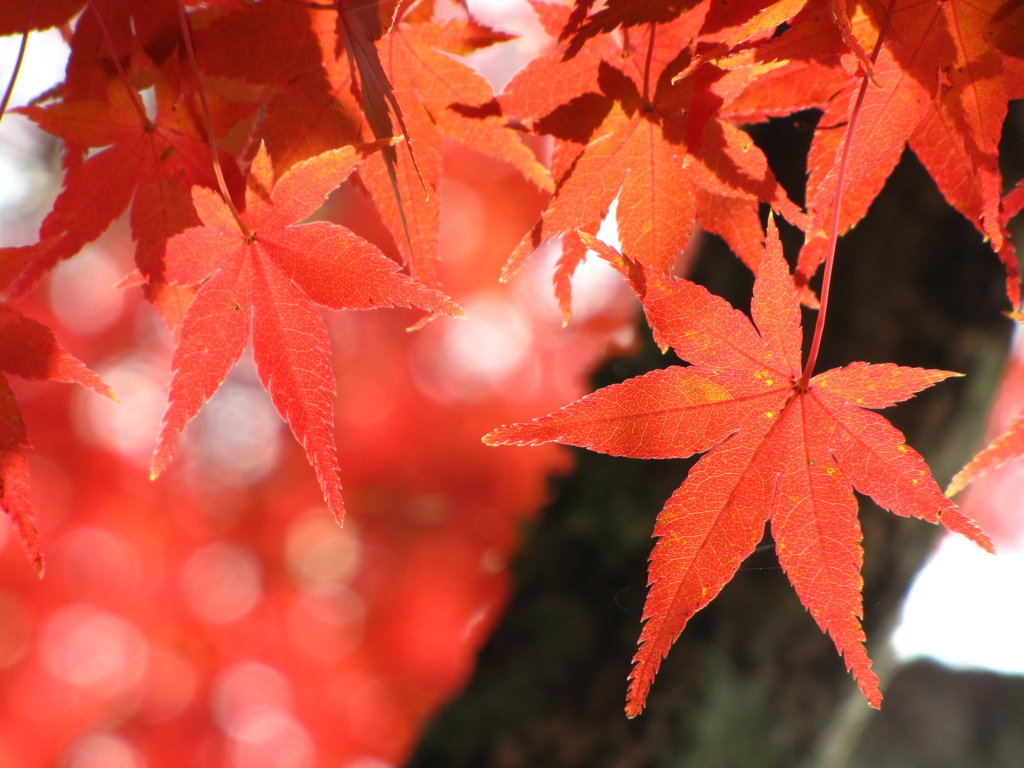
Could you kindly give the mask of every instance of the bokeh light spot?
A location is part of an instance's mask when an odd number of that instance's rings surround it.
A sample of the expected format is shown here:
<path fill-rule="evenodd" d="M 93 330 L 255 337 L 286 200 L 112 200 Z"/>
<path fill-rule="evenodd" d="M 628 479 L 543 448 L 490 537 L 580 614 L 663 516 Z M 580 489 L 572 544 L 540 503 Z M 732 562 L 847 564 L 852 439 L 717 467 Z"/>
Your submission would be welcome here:
<path fill-rule="evenodd" d="M 127 621 L 87 603 L 76 603 L 63 608 L 51 616 L 43 627 L 40 648 L 43 664 L 53 676 L 76 687 L 84 688 L 101 697 L 108 698 L 128 694 L 141 680 L 145 671 L 146 641 L 139 629 Z"/>
<path fill-rule="evenodd" d="M 68 331 L 83 335 L 94 335 L 106 330 L 120 319 L 125 303 L 124 291 L 114 286 L 121 277 L 121 271 L 103 248 L 87 245 L 75 258 L 63 261 L 52 272 L 49 283 L 50 305 L 57 319 Z"/>
<path fill-rule="evenodd" d="M 279 710 L 252 711 L 243 717 L 237 728 L 233 748 L 232 763 L 235 768 L 308 768 L 313 765 L 315 754 L 314 743 L 308 731 L 291 716 Z"/>
<path fill-rule="evenodd" d="M 344 528 L 340 527 L 326 508 L 319 508 L 291 522 L 287 532 L 285 542 L 285 559 L 294 578 L 301 583 L 314 582 L 326 582 L 349 583 L 356 573 L 360 562 L 361 545 L 356 523 L 349 518 Z"/>
<path fill-rule="evenodd" d="M 527 356 L 533 343 L 533 333 L 527 311 L 495 292 L 483 291 L 465 302 L 465 321 L 446 323 L 440 327 L 440 338 L 424 335 L 416 351 L 413 373 L 424 392 L 436 399 L 475 400 L 491 397 L 515 374 Z"/>
<path fill-rule="evenodd" d="M 136 749 L 124 739 L 113 734 L 93 732 L 85 735 L 71 744 L 66 751 L 62 763 L 62 768 L 144 768 L 145 763 Z"/>
<path fill-rule="evenodd" d="M 117 394 L 120 402 L 113 402 L 81 387 L 74 392 L 76 431 L 88 442 L 118 454 L 140 467 L 148 467 L 167 400 L 167 370 L 160 357 L 143 352 L 100 367 L 98 373 Z"/>
<path fill-rule="evenodd" d="M 280 454 L 282 422 L 267 394 L 259 384 L 240 381 L 232 375 L 206 405 L 199 417 L 190 444 L 195 456 L 207 475 L 216 478 L 218 483 L 237 487 L 252 484 L 264 476 L 276 466 Z"/>
<path fill-rule="evenodd" d="M 246 660 L 236 663 L 222 671 L 213 683 L 212 706 L 215 721 L 223 731 L 236 738 L 244 736 L 244 725 L 255 715 L 267 712 L 288 712 L 292 705 L 292 693 L 290 684 L 286 678 L 274 668 L 260 662 Z"/>
<path fill-rule="evenodd" d="M 195 551 L 184 564 L 181 575 L 183 592 L 188 606 L 196 616 L 210 623 L 221 624 L 232 622 L 248 614 L 256 605 L 262 597 L 261 572 L 259 561 L 254 554 L 240 546 L 225 542 L 213 542 Z"/>

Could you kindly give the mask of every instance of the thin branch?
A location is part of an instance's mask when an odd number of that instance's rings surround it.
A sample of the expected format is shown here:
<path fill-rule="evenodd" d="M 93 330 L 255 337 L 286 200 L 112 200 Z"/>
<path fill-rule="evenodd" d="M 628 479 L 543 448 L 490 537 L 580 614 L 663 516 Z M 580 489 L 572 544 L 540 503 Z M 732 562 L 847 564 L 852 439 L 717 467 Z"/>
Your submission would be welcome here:
<path fill-rule="evenodd" d="M 208 144 L 211 150 L 213 167 L 221 195 L 246 240 L 251 242 L 254 238 L 254 234 L 245 223 L 233 202 L 225 181 L 220 163 L 213 123 L 192 44 L 187 22 L 181 0 L 175 0 L 176 7 L 183 38 L 204 115 Z"/>
<path fill-rule="evenodd" d="M 305 0 L 283 0 L 295 5 L 301 5 L 316 10 L 336 10 L 336 4 L 332 2 L 330 3 L 324 3 L 308 2 Z"/>
<path fill-rule="evenodd" d="M 649 27 L 649 39 L 643 75 L 643 104 L 645 109 L 650 109 L 652 105 L 649 95 L 649 85 L 650 73 L 653 55 L 656 25 L 652 22 Z"/>
<path fill-rule="evenodd" d="M 38 0 L 34 0 L 30 6 L 25 28 L 20 46 L 19 51 L 12 74 L 3 98 L 0 102 L 0 121 L 5 114 L 8 105 L 23 62 L 27 46 L 27 39 L 33 23 Z"/>
<path fill-rule="evenodd" d="M 147 113 L 138 93 L 131 83 L 121 64 L 111 36 L 104 20 L 94 0 L 88 0 L 88 4 L 94 13 L 101 33 L 111 54 L 114 65 L 129 95 L 130 99 L 146 130 L 151 130 L 155 128 Z"/>

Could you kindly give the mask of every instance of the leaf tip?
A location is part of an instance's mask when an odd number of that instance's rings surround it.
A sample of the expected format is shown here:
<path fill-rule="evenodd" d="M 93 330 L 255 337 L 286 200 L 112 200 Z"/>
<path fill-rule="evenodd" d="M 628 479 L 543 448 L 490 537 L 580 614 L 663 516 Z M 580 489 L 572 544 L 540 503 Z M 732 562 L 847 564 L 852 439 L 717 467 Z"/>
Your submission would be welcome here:
<path fill-rule="evenodd" d="M 98 394 L 102 395 L 115 403 L 119 403 L 121 402 L 114 390 L 97 376 L 94 383 L 90 382 L 87 386 Z"/>
<path fill-rule="evenodd" d="M 406 332 L 412 333 L 420 330 L 426 326 L 438 317 L 437 312 L 433 312 L 426 315 L 411 325 L 406 328 Z"/>
<path fill-rule="evenodd" d="M 365 157 L 370 155 L 376 152 L 399 144 L 405 141 L 405 136 L 401 134 L 398 135 L 360 144 L 354 148 Z"/>
<path fill-rule="evenodd" d="M 150 481 L 155 481 L 162 473 L 166 468 L 172 457 L 173 451 L 173 446 L 169 445 L 162 434 L 158 445 L 151 460 L 149 476 Z"/>
<path fill-rule="evenodd" d="M 83 375 L 72 378 L 73 381 L 84 386 L 116 403 L 121 403 L 113 389 L 97 375 L 83 366 Z"/>
<path fill-rule="evenodd" d="M 519 271 L 532 251 L 524 248 L 520 245 L 513 253 L 502 268 L 499 278 L 500 283 L 508 283 Z"/>
<path fill-rule="evenodd" d="M 345 509 L 340 492 L 340 488 L 339 486 L 336 498 L 327 500 L 329 508 L 333 515 L 335 520 L 340 527 L 344 527 L 345 513 Z"/>
<path fill-rule="evenodd" d="M 645 707 L 647 694 L 649 690 L 651 681 L 647 680 L 645 684 L 641 684 L 640 677 L 636 671 L 636 666 L 630 675 L 625 708 L 625 713 L 628 719 L 633 719 L 642 713 Z"/>
<path fill-rule="evenodd" d="M 987 552 L 994 555 L 996 551 L 993 543 L 987 534 L 971 519 L 962 514 L 952 503 L 949 508 L 941 509 L 936 513 L 937 521 L 950 531 L 961 535 L 973 542 Z"/>
<path fill-rule="evenodd" d="M 307 457 L 314 469 L 321 487 L 325 503 L 338 525 L 343 527 L 346 512 L 342 494 L 342 486 L 333 444 L 330 448 L 330 453 L 315 455 L 307 449 Z"/>
<path fill-rule="evenodd" d="M 114 289 L 125 290 L 131 288 L 145 285 L 148 281 L 146 277 L 138 269 L 134 269 L 130 272 L 114 285 Z"/>
<path fill-rule="evenodd" d="M 537 444 L 536 442 L 525 440 L 520 436 L 523 427 L 529 425 L 523 424 L 505 424 L 493 430 L 482 437 L 481 440 L 484 444 L 490 446 L 513 445 L 524 445 Z"/>
<path fill-rule="evenodd" d="M 966 487 L 967 483 L 963 476 L 964 472 L 960 471 L 951 481 L 944 491 L 944 495 L 950 498 L 954 497 Z"/>

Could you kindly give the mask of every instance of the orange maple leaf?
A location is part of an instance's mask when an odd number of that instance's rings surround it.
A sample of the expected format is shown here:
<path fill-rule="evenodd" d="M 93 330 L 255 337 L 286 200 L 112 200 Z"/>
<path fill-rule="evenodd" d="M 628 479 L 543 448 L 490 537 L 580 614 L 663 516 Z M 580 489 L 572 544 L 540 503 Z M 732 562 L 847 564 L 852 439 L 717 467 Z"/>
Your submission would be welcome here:
<path fill-rule="evenodd" d="M 1010 100 L 1024 88 L 1018 69 L 1009 66 L 1010 56 L 1024 55 L 1024 12 L 1003 0 L 903 0 L 893 3 L 888 17 L 876 8 L 873 14 L 859 9 L 844 40 L 856 39 L 866 48 L 877 45 L 877 55 L 852 142 L 839 223 L 841 235 L 862 219 L 909 144 L 949 203 L 973 223 L 1005 265 L 1008 297 L 1015 310 L 1021 306 L 1020 275 L 1014 248 L 1006 232 L 998 147 Z M 860 75 L 846 62 L 847 86 L 819 106 L 825 109 L 808 155 L 808 212 L 811 218 L 807 243 L 797 264 L 797 282 L 804 286 L 824 259 L 826 225 L 836 191 L 836 156 L 845 139 L 850 104 L 860 86 Z M 773 73 L 788 93 L 812 90 L 841 70 L 837 56 L 828 67 L 821 59 L 831 36 L 835 49 L 841 36 L 832 23 L 810 6 L 793 20 L 791 29 L 757 51 L 759 60 L 778 59 L 790 62 Z M 750 95 L 744 101 L 750 106 L 758 101 Z"/>
<path fill-rule="evenodd" d="M 391 306 L 417 307 L 439 315 L 462 316 L 462 311 L 448 298 L 400 273 L 399 266 L 370 244 L 339 225 L 323 222 L 293 225 L 312 214 L 355 167 L 363 154 L 352 146 L 330 151 L 291 167 L 275 184 L 271 159 L 262 143 L 247 178 L 245 221 L 252 237 L 244 235 L 220 195 L 203 187 L 193 187 L 194 205 L 205 226 L 188 229 L 167 242 L 166 279 L 178 284 L 202 284 L 182 324 L 180 340 L 172 359 L 173 374 L 168 407 L 152 462 L 151 476 L 157 476 L 171 460 L 180 432 L 218 388 L 251 339 L 259 377 L 313 464 L 328 505 L 340 522 L 344 513 L 332 430 L 333 410 L 329 395 L 334 389 L 329 360 L 329 340 L 326 327 L 314 303 L 337 309 L 360 309 Z"/>
<path fill-rule="evenodd" d="M 563 63 L 558 52 L 534 60 L 511 81 L 500 101 L 506 113 L 557 139 L 554 173 L 558 185 L 539 222 L 517 247 L 503 271 L 503 280 L 512 276 L 542 242 L 566 234 L 572 256 L 562 262 L 556 286 L 564 320 L 569 320 L 568 276 L 583 254 L 572 241 L 578 228 L 593 230 L 618 195 L 617 228 L 626 252 L 645 266 L 668 272 L 696 223 L 724 238 L 742 260 L 755 270 L 760 254 L 759 204 L 766 201 L 791 221 L 802 224 L 805 215 L 782 193 L 763 155 L 747 135 L 715 114 L 723 99 L 714 89 L 726 72 L 708 63 L 684 74 L 709 8 L 701 3 L 666 24 L 650 24 L 632 31 L 622 46 L 606 34 L 598 34 L 581 45 L 574 57 Z M 548 27 L 567 14 L 537 1 L 533 3 Z"/>
<path fill-rule="evenodd" d="M 365 183 L 390 230 L 396 233 L 408 231 L 408 240 L 396 236 L 397 243 L 414 276 L 429 285 L 436 287 L 443 139 L 454 139 L 484 154 L 512 165 L 539 189 L 550 191 L 554 188 L 549 174 L 503 117 L 487 79 L 456 58 L 513 39 L 470 18 L 438 22 L 401 20 L 379 44 L 383 66 L 393 83 L 396 98 L 403 111 L 409 142 L 397 148 L 397 182 L 405 217 L 389 187 L 382 154 L 370 157 L 359 169 L 360 179 Z"/>
<path fill-rule="evenodd" d="M 338 11 L 259 3 L 224 16 L 196 34 L 199 41 L 211 41 L 199 58 L 205 73 L 259 82 L 263 77 L 288 86 L 269 104 L 261 132 L 281 172 L 300 160 L 341 145 L 384 138 L 393 125 L 390 115 L 401 116 L 399 127 L 407 141 L 368 158 L 357 174 L 369 191 L 413 276 L 429 286 L 436 286 L 443 139 L 453 139 L 514 166 L 539 188 L 551 189 L 551 179 L 531 151 L 501 116 L 488 81 L 458 58 L 513 38 L 491 29 L 468 16 L 442 22 L 430 21 L 429 6 L 401 8 L 393 25 L 388 17 L 395 4 L 388 2 L 367 9 L 365 18 L 376 31 L 361 33 L 351 25 L 355 5 L 343 4 Z"/>
<path fill-rule="evenodd" d="M 754 321 L 693 282 L 672 279 L 629 260 L 586 233 L 583 240 L 627 275 L 641 297 L 656 340 L 693 365 L 659 370 L 597 391 L 555 413 L 530 422 L 504 426 L 482 438 L 489 444 L 534 444 L 555 441 L 634 458 L 682 458 L 708 450 L 664 507 L 656 526 L 642 636 L 630 680 L 627 714 L 638 715 L 661 662 L 692 615 L 713 599 L 763 537 L 765 522 L 771 522 L 779 560 L 801 600 L 823 630 L 830 635 L 868 701 L 876 707 L 882 698 L 864 644 L 860 571 L 863 557 L 854 488 L 896 514 L 941 523 L 992 552 L 991 541 L 943 495 L 922 459 L 887 420 L 864 409 L 888 407 L 956 373 L 858 362 L 822 373 L 801 387 L 801 334 L 798 296 L 784 260 L 774 222 L 770 220 L 766 247 L 757 275 L 751 309 Z"/>

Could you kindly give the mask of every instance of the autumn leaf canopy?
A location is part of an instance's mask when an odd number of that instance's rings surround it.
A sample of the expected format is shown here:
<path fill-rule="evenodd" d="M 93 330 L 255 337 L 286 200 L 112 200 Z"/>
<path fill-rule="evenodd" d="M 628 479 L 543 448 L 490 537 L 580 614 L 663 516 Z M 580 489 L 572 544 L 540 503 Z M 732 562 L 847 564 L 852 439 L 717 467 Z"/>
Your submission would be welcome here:
<path fill-rule="evenodd" d="M 13 111 L 61 141 L 63 182 L 32 243 L 0 247 L 0 500 L 35 568 L 42 570 L 42 551 L 29 499 L 28 432 L 7 375 L 80 384 L 110 398 L 114 393 L 21 306 L 57 265 L 75 257 L 127 212 L 135 260 L 119 289 L 143 291 L 172 343 L 168 402 L 149 471 L 154 479 L 171 465 L 180 437 L 250 347 L 259 379 L 311 464 L 327 506 L 339 522 L 344 518 L 329 327 L 322 312 L 403 307 L 413 328 L 464 316 L 447 293 L 441 227 L 450 147 L 460 145 L 526 184 L 535 201 L 492 277 L 508 282 L 554 247 L 553 291 L 563 325 L 572 321 L 574 276 L 594 252 L 613 266 L 639 298 L 655 341 L 687 362 L 602 389 L 545 417 L 498 427 L 483 439 L 491 445 L 562 442 L 620 456 L 662 458 L 703 455 L 657 519 L 642 634 L 629 685 L 627 713 L 639 714 L 661 661 L 692 615 L 714 598 L 771 526 L 781 565 L 813 618 L 832 639 L 870 704 L 882 698 L 861 630 L 861 539 L 855 490 L 895 513 L 941 524 L 991 550 L 991 542 L 938 488 L 923 460 L 875 409 L 891 406 L 956 373 L 858 361 L 814 376 L 838 239 L 862 221 L 906 148 L 915 154 L 942 195 L 977 231 L 1002 266 L 1011 317 L 1022 319 L 1020 276 L 1009 223 L 1024 207 L 1024 185 L 1003 179 L 998 148 L 1011 100 L 1024 98 L 1024 8 L 1018 0 L 582 0 L 571 4 L 529 0 L 548 40 L 497 94 L 471 57 L 512 42 L 516 36 L 484 23 L 461 1 L 437 14 L 433 0 L 208 2 L 112 0 L 16 0 L 1 14 L 0 35 L 23 35 L 58 26 L 71 49 L 64 82 Z M 750 318 L 693 282 L 675 277 L 706 233 L 719 237 L 755 276 Z M 812 129 L 805 184 L 779 182 L 748 126 L 799 114 Z M 1024 453 L 1020 419 L 952 482 L 951 495 L 994 466 Z M 320 207 L 340 187 L 373 213 L 352 230 L 330 220 Z M 784 219 L 802 241 L 791 275 L 775 226 Z M 801 305 L 820 309 L 807 360 L 802 357 Z M 473 265 L 459 264 L 448 273 L 454 296 Z M 596 238 L 601 227 L 614 225 L 617 248 Z"/>

